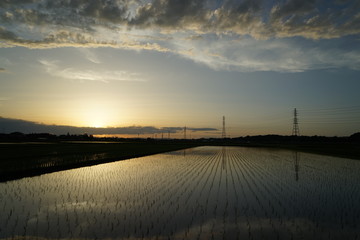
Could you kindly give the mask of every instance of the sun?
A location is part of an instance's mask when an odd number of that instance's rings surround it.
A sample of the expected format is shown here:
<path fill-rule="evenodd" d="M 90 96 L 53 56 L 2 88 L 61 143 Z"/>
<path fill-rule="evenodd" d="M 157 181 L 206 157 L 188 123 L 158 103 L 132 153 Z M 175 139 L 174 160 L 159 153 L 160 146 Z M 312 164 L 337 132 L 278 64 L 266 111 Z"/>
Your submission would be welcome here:
<path fill-rule="evenodd" d="M 101 128 L 107 128 L 116 127 L 124 124 L 126 114 L 124 108 L 120 106 L 118 102 L 112 101 L 107 101 L 99 99 L 94 99 L 90 100 L 82 100 L 74 103 L 70 106 L 72 115 L 66 115 L 72 118 L 72 125 L 80 127 Z"/>
<path fill-rule="evenodd" d="M 106 125 L 102 122 L 94 122 L 94 123 L 90 125 L 90 127 L 97 128 L 104 128 L 105 126 Z"/>
<path fill-rule="evenodd" d="M 111 111 L 108 109 L 104 107 L 97 106 L 93 106 L 86 109 L 87 110 L 84 109 L 83 119 L 84 125 L 88 127 L 99 128 L 104 128 L 109 126 L 112 117 L 111 115 Z"/>
<path fill-rule="evenodd" d="M 90 112 L 88 117 L 87 120 L 87 124 L 89 127 L 98 128 L 104 128 L 108 126 L 109 126 L 110 117 L 108 112 L 107 112 L 103 110 L 95 110 Z"/>

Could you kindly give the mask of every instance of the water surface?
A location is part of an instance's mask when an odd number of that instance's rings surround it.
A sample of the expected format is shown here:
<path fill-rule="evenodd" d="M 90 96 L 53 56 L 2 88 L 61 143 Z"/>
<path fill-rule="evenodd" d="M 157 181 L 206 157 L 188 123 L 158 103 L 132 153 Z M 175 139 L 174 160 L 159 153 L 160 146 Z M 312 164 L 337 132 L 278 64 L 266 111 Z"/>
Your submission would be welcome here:
<path fill-rule="evenodd" d="M 234 147 L 200 147 L 190 149 L 70 170 L 7 182 L 0 184 L 0 239 L 24 238 L 71 239 L 356 239 L 360 238 L 360 161 L 281 150 Z"/>

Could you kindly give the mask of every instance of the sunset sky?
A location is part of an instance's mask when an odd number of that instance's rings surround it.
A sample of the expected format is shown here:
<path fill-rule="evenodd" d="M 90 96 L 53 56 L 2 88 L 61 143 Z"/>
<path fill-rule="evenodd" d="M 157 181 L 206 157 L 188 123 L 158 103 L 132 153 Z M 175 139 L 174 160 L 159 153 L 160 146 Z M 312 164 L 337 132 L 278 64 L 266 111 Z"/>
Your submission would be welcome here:
<path fill-rule="evenodd" d="M 117 134 L 126 134 L 125 130 L 132 127 L 152 129 L 171 129 L 180 136 L 182 127 L 187 126 L 194 137 L 209 136 L 221 136 L 222 116 L 226 116 L 226 130 L 230 137 L 263 134 L 291 134 L 294 108 L 298 109 L 300 134 L 305 135 L 347 136 L 360 130 L 360 0 L 289 0 L 285 1 L 237 0 L 220 1 L 208 0 L 0 0 L 0 117 L 8 122 L 17 119 L 48 125 L 65 125 L 79 127 L 103 128 L 110 127 L 117 129 Z M 19 131 L 3 123 L 0 132 Z M 151 130 L 142 129 L 141 134 L 153 134 Z"/>

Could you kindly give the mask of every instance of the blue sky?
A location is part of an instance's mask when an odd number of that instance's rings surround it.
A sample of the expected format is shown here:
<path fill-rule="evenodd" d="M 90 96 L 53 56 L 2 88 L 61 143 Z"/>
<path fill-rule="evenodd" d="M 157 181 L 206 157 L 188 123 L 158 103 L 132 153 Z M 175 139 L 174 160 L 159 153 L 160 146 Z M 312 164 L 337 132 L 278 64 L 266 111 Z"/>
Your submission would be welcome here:
<path fill-rule="evenodd" d="M 299 109 L 300 133 L 306 135 L 344 136 L 359 131 L 360 121 L 360 79 L 360 26 L 359 1 L 325 1 L 303 0 L 273 1 L 223 1 L 201 0 L 190 1 L 168 0 L 141 1 L 127 0 L 119 1 L 89 0 L 16 0 L 0 2 L 0 117 L 10 119 L 20 119 L 37 123 L 101 128 L 112 127 L 150 126 L 158 129 L 172 127 L 177 130 L 184 126 L 208 130 L 194 132 L 192 136 L 221 136 L 222 116 L 226 116 L 227 132 L 231 137 L 260 134 L 291 134 L 293 108 Z"/>

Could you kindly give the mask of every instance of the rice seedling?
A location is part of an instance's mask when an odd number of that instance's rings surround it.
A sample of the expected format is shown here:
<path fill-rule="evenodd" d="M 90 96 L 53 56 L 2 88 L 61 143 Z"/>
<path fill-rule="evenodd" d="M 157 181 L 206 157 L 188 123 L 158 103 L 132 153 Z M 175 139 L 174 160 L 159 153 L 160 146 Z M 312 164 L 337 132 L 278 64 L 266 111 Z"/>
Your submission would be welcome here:
<path fill-rule="evenodd" d="M 140 239 L 308 239 L 356 239 L 360 234 L 360 190 L 358 186 L 360 162 L 351 160 L 303 153 L 297 153 L 297 173 L 294 169 L 293 152 L 237 147 L 200 147 L 185 151 L 178 151 L 48 174 L 41 176 L 0 183 L 0 239 L 34 236 L 38 238 L 117 239 L 135 238 Z"/>

